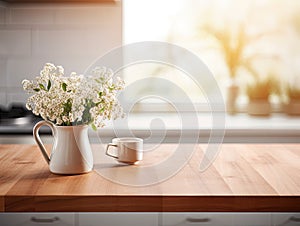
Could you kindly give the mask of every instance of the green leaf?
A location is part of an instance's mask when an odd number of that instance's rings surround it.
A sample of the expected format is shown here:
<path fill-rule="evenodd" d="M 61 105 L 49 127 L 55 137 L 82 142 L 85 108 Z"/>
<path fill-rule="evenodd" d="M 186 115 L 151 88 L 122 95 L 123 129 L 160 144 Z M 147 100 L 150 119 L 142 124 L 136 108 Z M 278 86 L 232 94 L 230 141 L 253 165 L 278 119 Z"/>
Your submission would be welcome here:
<path fill-rule="evenodd" d="M 72 103 L 71 99 L 68 99 L 66 103 L 63 104 L 64 112 L 63 113 L 67 115 L 72 111 Z"/>
<path fill-rule="evenodd" d="M 47 90 L 49 91 L 51 87 L 51 82 L 52 81 L 48 80 Z"/>
<path fill-rule="evenodd" d="M 63 91 L 66 91 L 67 85 L 66 83 L 62 83 L 62 87 Z"/>
<path fill-rule="evenodd" d="M 97 131 L 97 128 L 93 122 L 91 125 L 91 126 L 94 131 Z"/>
<path fill-rule="evenodd" d="M 41 91 L 40 90 L 39 88 L 34 88 L 33 90 L 37 92 Z"/>
<path fill-rule="evenodd" d="M 39 86 L 41 90 L 45 90 L 46 92 L 46 90 L 43 84 L 39 84 Z"/>
<path fill-rule="evenodd" d="M 111 91 L 115 89 L 115 86 L 113 85 L 108 88 L 110 91 Z"/>

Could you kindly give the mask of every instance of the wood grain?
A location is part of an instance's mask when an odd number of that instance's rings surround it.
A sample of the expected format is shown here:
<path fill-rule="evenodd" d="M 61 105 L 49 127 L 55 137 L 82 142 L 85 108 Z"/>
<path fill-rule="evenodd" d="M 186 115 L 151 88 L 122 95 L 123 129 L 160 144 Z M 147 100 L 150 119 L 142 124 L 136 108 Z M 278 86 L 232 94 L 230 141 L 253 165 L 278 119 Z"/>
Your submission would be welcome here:
<path fill-rule="evenodd" d="M 201 144 L 196 146 L 191 159 L 189 155 L 181 152 L 180 156 L 188 160 L 184 166 L 165 180 L 145 186 L 136 186 L 126 185 L 105 177 L 110 174 L 101 175 L 95 170 L 89 174 L 75 175 L 55 175 L 50 173 L 48 167 L 36 145 L 0 145 L 0 211 L 15 212 L 47 212 L 51 211 L 74 212 L 94 211 L 98 212 L 141 211 L 160 212 L 179 211 L 243 211 L 247 212 L 258 211 L 300 211 L 300 144 L 223 144 L 220 153 L 208 169 L 203 172 L 199 170 L 200 163 L 204 156 L 206 145 Z M 167 160 L 175 154 L 176 144 L 163 144 L 148 149 L 144 156 L 144 160 L 135 166 L 121 165 L 113 159 L 104 155 L 104 148 L 101 144 L 93 146 L 95 167 L 106 173 L 112 172 L 116 175 L 130 176 L 137 180 L 145 181 L 141 170 L 156 164 L 162 164 L 168 168 Z M 149 172 L 149 176 L 160 178 L 160 172 Z M 187 145 L 186 150 L 191 147 Z"/>
<path fill-rule="evenodd" d="M 4 201 L 4 197 L 0 197 L 0 212 L 4 212 L 5 208 Z"/>

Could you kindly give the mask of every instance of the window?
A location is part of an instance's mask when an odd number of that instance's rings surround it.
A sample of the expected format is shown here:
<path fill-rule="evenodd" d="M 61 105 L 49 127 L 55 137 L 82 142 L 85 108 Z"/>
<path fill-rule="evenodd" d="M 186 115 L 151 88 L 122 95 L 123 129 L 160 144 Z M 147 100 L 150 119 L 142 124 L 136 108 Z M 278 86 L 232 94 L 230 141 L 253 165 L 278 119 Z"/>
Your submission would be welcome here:
<path fill-rule="evenodd" d="M 247 87 L 256 82 L 271 79 L 274 90 L 269 99 L 274 106 L 287 101 L 289 89 L 300 90 L 300 30 L 300 2 L 296 0 L 262 0 L 258 1 L 248 0 L 214 0 L 210 1 L 204 0 L 123 0 L 124 19 L 123 30 L 124 44 L 143 41 L 162 41 L 172 43 L 183 47 L 196 54 L 208 67 L 215 77 L 222 92 L 226 97 L 226 86 L 232 81 L 236 82 L 240 88 L 240 94 L 238 98 L 238 105 L 242 106 L 248 102 Z M 126 83 L 130 84 L 140 79 L 150 76 L 164 78 L 171 81 L 181 88 L 190 98 L 194 103 L 207 104 L 205 93 L 186 74 L 174 67 L 157 63 L 146 62 L 133 65 L 124 69 L 123 73 Z M 143 103 L 161 103 L 165 101 L 153 97 L 142 100 Z M 138 92 L 145 91 L 136 89 L 127 95 L 128 100 Z M 164 90 L 168 95 L 177 96 L 176 90 Z M 159 84 L 149 84 L 149 89 L 159 89 Z M 176 100 L 181 101 L 180 96 Z"/>

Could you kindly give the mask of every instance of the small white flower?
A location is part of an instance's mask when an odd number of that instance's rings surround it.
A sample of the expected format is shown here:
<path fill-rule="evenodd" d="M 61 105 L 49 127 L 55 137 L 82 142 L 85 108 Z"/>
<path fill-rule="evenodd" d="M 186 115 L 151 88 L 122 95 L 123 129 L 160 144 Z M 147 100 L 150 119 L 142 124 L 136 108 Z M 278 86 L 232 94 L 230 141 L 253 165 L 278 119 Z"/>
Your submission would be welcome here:
<path fill-rule="evenodd" d="M 104 120 L 113 118 L 115 119 L 124 115 L 123 110 L 116 97 L 117 91 L 123 89 L 124 85 L 124 81 L 117 76 L 116 81 L 114 81 L 113 76 L 113 72 L 111 69 L 101 68 L 96 68 L 93 72 L 93 76 L 88 76 L 78 75 L 74 72 L 69 76 L 64 76 L 64 71 L 63 67 L 47 63 L 42 70 L 39 77 L 31 81 L 25 79 L 22 83 L 24 90 L 31 94 L 26 103 L 26 107 L 36 115 L 40 115 L 43 119 L 52 121 L 58 125 L 70 125 L 74 122 L 81 124 L 89 124 L 94 123 L 99 128 L 104 126 Z"/>

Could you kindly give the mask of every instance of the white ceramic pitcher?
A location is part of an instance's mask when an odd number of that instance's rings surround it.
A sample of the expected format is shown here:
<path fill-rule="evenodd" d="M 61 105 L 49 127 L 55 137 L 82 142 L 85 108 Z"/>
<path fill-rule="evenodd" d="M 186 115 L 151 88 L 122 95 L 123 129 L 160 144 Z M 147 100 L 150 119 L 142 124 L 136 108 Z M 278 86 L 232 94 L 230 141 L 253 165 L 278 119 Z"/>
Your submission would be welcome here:
<path fill-rule="evenodd" d="M 44 121 L 40 121 L 34 126 L 33 133 L 34 138 L 40 149 L 44 157 L 48 164 L 51 172 L 57 174 L 78 174 L 90 172 L 93 168 L 93 157 L 91 148 L 88 137 L 88 126 L 84 125 L 76 126 L 57 126 L 50 122 Z M 38 132 L 41 126 L 48 126 L 51 128 L 54 139 L 52 150 L 49 158 L 48 154 L 44 145 L 41 140 Z"/>

